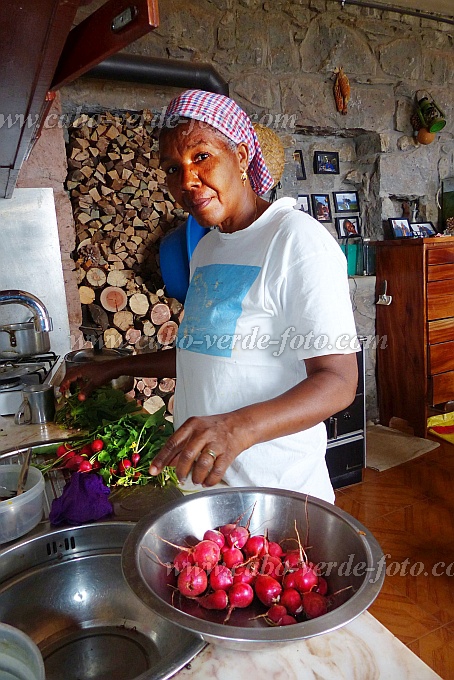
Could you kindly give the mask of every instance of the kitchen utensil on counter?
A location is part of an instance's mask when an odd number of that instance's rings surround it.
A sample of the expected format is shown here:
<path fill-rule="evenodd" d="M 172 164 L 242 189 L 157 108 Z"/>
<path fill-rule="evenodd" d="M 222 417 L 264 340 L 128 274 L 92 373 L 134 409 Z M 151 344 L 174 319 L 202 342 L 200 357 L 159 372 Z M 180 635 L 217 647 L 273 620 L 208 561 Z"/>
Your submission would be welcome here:
<path fill-rule="evenodd" d="M 0 415 L 14 415 L 17 411 L 22 401 L 22 390 L 23 386 L 33 384 L 42 384 L 45 382 L 52 382 L 54 374 L 54 369 L 59 359 L 52 351 L 44 354 L 31 357 L 22 357 L 12 360 L 0 360 Z"/>
<path fill-rule="evenodd" d="M 184 630 L 194 633 L 207 642 L 238 650 L 268 649 L 334 630 L 350 622 L 370 606 L 380 591 L 385 575 L 383 552 L 375 539 L 367 529 L 349 514 L 326 502 L 300 493 L 277 489 L 245 487 L 205 490 L 172 502 L 141 519 L 126 539 L 122 554 L 123 573 L 131 588 L 151 610 Z M 330 594 L 346 588 L 340 596 L 339 606 L 320 617 L 291 625 L 270 627 L 261 619 L 252 618 L 265 611 L 257 606 L 234 610 L 227 626 L 223 623 L 226 613 L 203 609 L 191 600 L 173 595 L 173 589 L 169 587 L 168 572 L 165 564 L 172 561 L 178 550 L 168 542 L 178 545 L 188 545 L 187 538 L 191 537 L 193 544 L 202 538 L 206 530 L 243 519 L 240 523 L 245 525 L 250 515 L 250 534 L 268 534 L 269 540 L 282 541 L 284 537 L 295 538 L 295 521 L 302 539 L 308 546 L 308 559 L 316 564 L 323 563 L 330 572 L 327 576 Z"/>
<path fill-rule="evenodd" d="M 73 366 L 81 363 L 103 361 L 115 359 L 130 355 L 129 350 L 111 349 L 104 348 L 100 349 L 89 348 L 80 350 L 73 351 L 66 354 L 64 358 L 66 367 L 68 369 Z M 120 376 L 112 380 L 109 383 L 112 388 L 128 392 L 132 390 L 134 386 L 134 378 L 131 376 Z"/>
<path fill-rule="evenodd" d="M 43 476 L 39 469 L 32 466 L 29 469 L 24 491 L 21 495 L 0 501 L 0 544 L 12 541 L 27 533 L 39 523 L 43 516 L 44 490 L 45 485 Z M 21 467 L 18 463 L 0 465 L 0 485 L 10 489 L 17 489 Z"/>
<path fill-rule="evenodd" d="M 384 305 L 388 306 L 391 304 L 392 300 L 392 296 L 388 295 L 387 294 L 387 280 L 383 280 L 382 289 L 382 293 L 380 294 L 376 303 L 378 305 Z"/>
<path fill-rule="evenodd" d="M 124 542 L 134 523 L 126 521 L 105 521 L 44 531 L 0 550 L 0 620 L 23 629 L 39 647 L 43 656 L 47 680 L 73 680 L 77 678 L 92 678 L 114 680 L 166 680 L 183 668 L 204 648 L 205 643 L 191 633 L 182 630 L 150 611 L 128 587 L 121 570 L 121 552 Z M 161 505 L 157 498 L 155 508 Z"/>
<path fill-rule="evenodd" d="M 46 384 L 40 384 L 36 385 L 27 385 L 23 386 L 22 391 L 23 400 L 18 410 L 15 415 L 15 422 L 17 425 L 28 424 L 42 424 L 53 421 L 55 414 L 55 403 L 54 386 Z"/>
<path fill-rule="evenodd" d="M 45 675 L 44 662 L 40 650 L 30 637 L 17 628 L 4 623 L 0 623 L 0 678 L 7 680 L 45 680 Z"/>
<path fill-rule="evenodd" d="M 24 492 L 26 483 L 27 481 L 30 464 L 32 452 L 31 447 L 26 452 L 24 458 L 21 468 L 19 476 L 18 484 L 17 485 L 16 496 L 20 495 Z"/>
<path fill-rule="evenodd" d="M 32 356 L 44 353 L 50 350 L 49 332 L 37 331 L 33 321 L 27 321 L 25 322 L 9 324 L 0 326 L 0 358 L 13 360 L 19 357 Z"/>

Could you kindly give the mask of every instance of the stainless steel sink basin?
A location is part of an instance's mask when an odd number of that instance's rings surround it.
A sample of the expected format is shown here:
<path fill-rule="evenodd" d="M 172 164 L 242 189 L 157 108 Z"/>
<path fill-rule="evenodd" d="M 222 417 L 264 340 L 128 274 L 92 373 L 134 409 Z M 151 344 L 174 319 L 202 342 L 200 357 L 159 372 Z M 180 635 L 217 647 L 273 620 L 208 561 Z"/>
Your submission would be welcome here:
<path fill-rule="evenodd" d="M 42 532 L 0 551 L 0 620 L 16 627 L 28 634 L 40 648 L 45 662 L 46 680 L 163 680 L 169 678 L 189 662 L 206 644 L 199 638 L 163 619 L 144 605 L 128 586 L 122 574 L 121 549 L 134 524 L 130 522 L 107 521 L 76 527 Z"/>

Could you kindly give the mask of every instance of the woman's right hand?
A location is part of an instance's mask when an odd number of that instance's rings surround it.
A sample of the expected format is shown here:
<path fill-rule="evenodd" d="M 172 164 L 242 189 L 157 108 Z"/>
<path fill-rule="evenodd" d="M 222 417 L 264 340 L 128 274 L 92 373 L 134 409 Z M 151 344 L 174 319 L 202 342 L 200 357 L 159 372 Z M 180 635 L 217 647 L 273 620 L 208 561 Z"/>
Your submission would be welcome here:
<path fill-rule="evenodd" d="M 60 385 L 60 390 L 63 395 L 69 389 L 71 384 L 77 384 L 80 388 L 78 395 L 79 400 L 84 401 L 94 390 L 107 383 L 112 379 L 110 362 L 87 362 L 81 363 L 68 369 Z"/>

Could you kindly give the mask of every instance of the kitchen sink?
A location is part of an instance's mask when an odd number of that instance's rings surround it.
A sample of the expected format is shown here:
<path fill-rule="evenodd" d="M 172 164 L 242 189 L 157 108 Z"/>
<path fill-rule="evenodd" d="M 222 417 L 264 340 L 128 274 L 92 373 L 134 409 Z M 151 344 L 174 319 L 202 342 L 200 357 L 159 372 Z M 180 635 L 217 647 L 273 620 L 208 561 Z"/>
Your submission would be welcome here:
<path fill-rule="evenodd" d="M 135 523 L 124 521 L 103 521 L 97 523 L 46 531 L 24 539 L 0 551 L 0 620 L 18 628 L 30 636 L 40 649 L 44 659 L 47 680 L 164 680 L 171 677 L 203 649 L 205 643 L 190 633 L 161 618 L 142 603 L 129 587 L 121 572 L 121 548 Z"/>

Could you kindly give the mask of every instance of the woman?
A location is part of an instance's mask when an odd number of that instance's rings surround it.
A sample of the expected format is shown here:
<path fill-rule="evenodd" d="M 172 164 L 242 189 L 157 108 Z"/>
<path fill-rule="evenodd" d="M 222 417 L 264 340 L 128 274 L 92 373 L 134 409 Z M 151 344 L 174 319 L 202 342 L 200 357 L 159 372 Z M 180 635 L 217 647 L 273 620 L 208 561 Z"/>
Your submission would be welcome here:
<path fill-rule="evenodd" d="M 325 463 L 326 431 L 323 420 L 353 402 L 357 381 L 355 350 L 347 344 L 357 336 L 349 296 L 345 257 L 329 233 L 311 217 L 294 208 L 295 199 L 283 198 L 271 204 L 260 198 L 273 184 L 249 118 L 232 100 L 224 96 L 191 89 L 175 99 L 169 104 L 160 138 L 160 161 L 170 190 L 177 202 L 205 228 L 215 227 L 198 244 L 191 260 L 191 280 L 185 304 L 185 313 L 175 349 L 70 369 L 62 384 L 64 390 L 76 379 L 89 379 L 81 393 L 82 398 L 101 383 L 121 374 L 155 377 L 177 376 L 174 417 L 175 431 L 156 458 L 149 472 L 156 475 L 164 465 L 174 464 L 180 481 L 192 476 L 193 483 L 211 486 L 223 480 L 233 486 L 255 485 L 292 489 L 333 501 L 334 495 Z"/>

